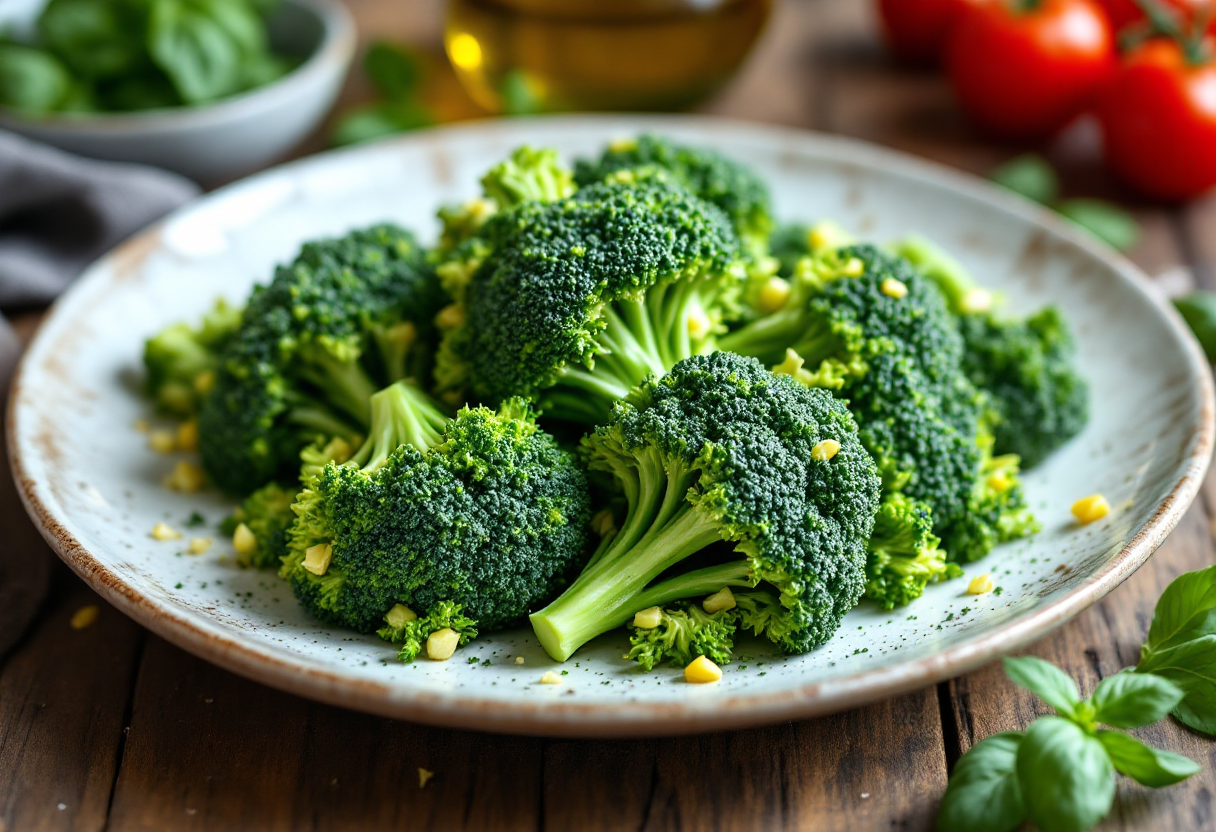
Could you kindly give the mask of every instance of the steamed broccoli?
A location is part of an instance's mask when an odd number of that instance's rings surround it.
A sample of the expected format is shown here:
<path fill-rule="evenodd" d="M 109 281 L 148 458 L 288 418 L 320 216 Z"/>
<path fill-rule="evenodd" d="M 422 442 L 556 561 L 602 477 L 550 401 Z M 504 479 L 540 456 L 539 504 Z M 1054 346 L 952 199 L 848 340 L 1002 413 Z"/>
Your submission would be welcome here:
<path fill-rule="evenodd" d="M 537 427 L 527 405 L 513 399 L 497 410 L 465 408 L 451 419 L 413 383 L 402 381 L 372 396 L 370 437 L 346 464 L 326 463 L 299 495 L 293 509 L 298 517 L 289 534 L 289 548 L 281 569 L 299 600 L 321 620 L 368 632 L 395 621 L 384 617 L 399 604 L 408 609 L 408 618 L 427 619 L 446 601 L 483 632 L 508 626 L 549 599 L 583 558 L 589 515 L 586 477 L 574 458 Z"/>
<path fill-rule="evenodd" d="M 292 265 L 280 267 L 270 285 L 254 288 L 239 329 L 221 357 L 213 388 L 199 414 L 199 445 L 204 468 L 220 489 L 243 495 L 269 481 L 294 476 L 300 450 L 319 436 L 355 437 L 367 430 L 370 396 L 383 385 L 400 378 L 429 376 L 433 334 L 431 322 L 442 303 L 442 291 L 412 235 L 394 226 L 382 225 L 350 233 L 343 237 L 306 244 Z"/>
<path fill-rule="evenodd" d="M 993 429 L 997 454 L 1017 454 L 1024 466 L 1032 468 L 1081 431 L 1088 420 L 1088 386 L 1075 368 L 1076 344 L 1066 320 L 1057 307 L 1047 307 L 1025 318 L 1001 314 L 992 293 L 976 284 L 968 273 L 942 250 L 923 238 L 911 237 L 896 244 L 896 250 L 937 283 L 950 302 L 965 343 L 964 370 L 973 383 L 990 394 L 990 407 L 995 415 Z"/>
<path fill-rule="evenodd" d="M 863 592 L 865 549 L 877 507 L 880 483 L 875 465 L 858 440 L 855 423 L 843 404 L 826 391 L 810 389 L 767 371 L 758 361 L 726 352 L 684 359 L 660 380 L 649 379 L 616 408 L 610 421 L 583 440 L 589 468 L 612 476 L 625 496 L 628 512 L 568 590 L 530 619 L 542 645 L 553 658 L 564 661 L 588 639 L 626 623 L 638 610 L 713 593 L 725 587 L 757 587 L 751 612 L 741 611 L 740 625 L 761 631 L 788 653 L 805 652 L 829 638 Z"/>
<path fill-rule="evenodd" d="M 556 151 L 546 148 L 538 149 L 525 145 L 515 150 L 507 159 L 490 169 L 481 179 L 483 197 L 470 200 L 462 205 L 442 207 L 438 214 L 443 227 L 439 250 L 444 251 L 455 249 L 463 242 L 475 236 L 489 218 L 499 211 L 507 210 L 525 202 L 549 202 L 571 196 L 576 189 L 571 171 L 559 163 Z"/>
<path fill-rule="evenodd" d="M 613 405 L 649 374 L 661 375 L 682 358 L 712 349 L 714 337 L 734 310 L 743 275 L 735 237 L 719 209 L 692 196 L 664 174 L 651 172 L 584 187 L 570 198 L 548 203 L 527 202 L 491 220 L 478 236 L 490 254 L 457 279 L 444 280 L 459 302 L 439 316 L 445 331 L 436 370 L 437 387 L 445 398 L 462 398 L 466 389 L 477 399 L 492 403 L 514 396 L 535 397 L 546 416 L 593 424 L 604 423 Z"/>
<path fill-rule="evenodd" d="M 865 245 L 823 250 L 801 261 L 777 309 L 718 339 L 719 347 L 758 357 L 807 385 L 838 390 L 858 422 L 862 442 L 877 462 L 886 494 L 900 493 L 929 508 L 934 531 L 953 560 L 971 560 L 987 552 L 976 549 L 982 540 L 974 535 L 958 538 L 954 530 L 968 512 L 983 463 L 980 424 L 985 414 L 985 398 L 963 374 L 963 343 L 939 290 L 901 259 Z M 1014 476 L 1009 489 L 1010 505 L 1021 500 L 1020 484 Z"/>
<path fill-rule="evenodd" d="M 636 661 L 643 669 L 648 671 L 666 661 L 677 667 L 683 667 L 702 654 L 719 665 L 729 663 L 733 649 L 733 641 L 737 626 L 738 613 L 733 610 L 724 610 L 711 614 L 706 612 L 697 603 L 679 602 L 666 609 L 657 610 L 659 624 L 644 629 L 635 623 L 629 625 L 632 634 L 630 640 L 631 648 L 627 658 Z"/>
<path fill-rule="evenodd" d="M 198 328 L 183 323 L 171 325 L 148 340 L 145 345 L 144 360 L 146 371 L 145 391 L 164 412 L 181 417 L 191 417 L 197 410 L 201 400 L 213 384 L 215 371 L 221 354 L 241 323 L 241 310 L 220 299 L 204 317 Z"/>
<path fill-rule="evenodd" d="M 286 488 L 276 482 L 271 482 L 250 494 L 221 526 L 221 531 L 231 537 L 240 525 L 244 525 L 252 537 L 253 544 L 245 549 L 237 548 L 237 562 L 243 566 L 262 568 L 278 565 L 287 548 L 287 533 L 296 516 L 291 509 L 297 490 Z"/>
<path fill-rule="evenodd" d="M 878 512 L 868 547 L 866 595 L 887 610 L 906 604 L 922 595 L 926 584 L 962 575 L 960 566 L 946 561 L 946 552 L 939 547 L 940 541 L 932 532 L 933 519 L 927 506 L 897 493 L 886 496 Z"/>
<path fill-rule="evenodd" d="M 681 146 L 659 136 L 643 135 L 637 138 L 613 142 L 598 160 L 578 160 L 575 164 L 575 180 L 582 187 L 602 181 L 623 170 L 654 167 L 670 171 L 676 179 L 698 197 L 717 206 L 725 212 L 747 252 L 755 258 L 767 253 L 768 239 L 773 227 L 771 197 L 766 183 L 747 167 L 707 149 Z"/>

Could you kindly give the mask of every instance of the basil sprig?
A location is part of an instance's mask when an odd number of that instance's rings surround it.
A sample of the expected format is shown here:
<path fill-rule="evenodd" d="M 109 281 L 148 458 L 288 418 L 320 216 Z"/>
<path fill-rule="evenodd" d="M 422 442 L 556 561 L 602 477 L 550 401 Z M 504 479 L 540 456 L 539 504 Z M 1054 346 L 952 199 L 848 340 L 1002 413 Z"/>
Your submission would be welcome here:
<path fill-rule="evenodd" d="M 1160 596 L 1138 666 L 1103 679 L 1089 699 L 1082 700 L 1075 682 L 1065 673 L 1042 659 L 1030 657 L 1004 659 L 1005 672 L 1016 684 L 1035 693 L 1057 713 L 1037 719 L 1025 732 L 1003 732 L 980 741 L 956 764 L 943 800 L 938 823 L 939 832 L 962 832 L 979 829 L 989 832 L 1010 832 L 1029 819 L 1043 832 L 1082 832 L 1095 826 L 1109 812 L 1115 795 L 1116 771 L 1151 789 L 1173 785 L 1199 771 L 1199 765 L 1185 756 L 1154 748 L 1121 731 L 1153 724 L 1171 714 L 1191 728 L 1216 736 L 1216 570 L 1215 566 L 1180 576 Z"/>
<path fill-rule="evenodd" d="M 938 823 L 939 832 L 962 832 L 979 829 L 1008 832 L 1030 819 L 1044 832 L 1081 832 L 1095 826 L 1109 811 L 1115 795 L 1115 771 L 1151 788 L 1171 785 L 1199 771 L 1199 765 L 1183 756 L 1153 748 L 1113 728 L 1138 728 L 1162 719 L 1183 700 L 1183 690 L 1166 678 L 1146 673 L 1125 671 L 1103 679 L 1090 699 L 1082 700 L 1074 681 L 1062 671 L 1039 658 L 1005 658 L 1005 672 L 1017 684 L 1035 693 L 1058 713 L 1038 719 L 1024 732 L 1005 732 L 984 739 L 959 760 L 944 796 Z"/>

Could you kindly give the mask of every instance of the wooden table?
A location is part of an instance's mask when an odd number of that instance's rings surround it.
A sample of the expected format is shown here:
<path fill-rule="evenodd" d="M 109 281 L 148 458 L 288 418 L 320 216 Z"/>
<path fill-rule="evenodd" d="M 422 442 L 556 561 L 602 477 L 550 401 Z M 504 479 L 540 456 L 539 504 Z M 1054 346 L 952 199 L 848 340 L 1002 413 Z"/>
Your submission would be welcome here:
<path fill-rule="evenodd" d="M 433 729 L 343 711 L 262 687 L 202 662 L 148 633 L 107 606 L 53 558 L 31 530 L 5 476 L 0 487 L 0 832 L 46 829 L 107 830 L 227 829 L 422 830 L 608 830 L 931 829 L 951 765 L 977 740 L 993 732 L 1024 727 L 1044 707 L 1006 681 L 998 666 L 882 703 L 822 719 L 720 735 L 672 739 L 581 742 L 507 737 Z M 939 78 L 893 70 L 880 51 L 864 0 L 784 0 L 747 70 L 705 111 L 741 118 L 850 134 L 982 173 L 1017 150 L 979 142 L 961 123 Z M 1157 596 L 1175 575 L 1213 563 L 1212 515 L 1216 481 L 1204 493 L 1150 563 L 1102 602 L 1032 650 L 1075 676 L 1087 694 L 1102 677 L 1134 662 Z M 1214 830 L 1216 743 L 1167 722 L 1141 733 L 1145 739 L 1200 760 L 1206 769 L 1180 786 L 1154 793 L 1121 780 L 1117 805 L 1103 829 Z M 1173 210 L 1134 205 L 1145 230 L 1132 259 L 1173 288 L 1212 284 L 1216 253 L 1216 201 Z M 434 47 L 439 31 L 438 3 L 409 0 L 349 0 L 365 31 Z M 1092 137 L 1081 131 L 1047 150 L 1065 170 L 1070 192 L 1119 196 L 1099 175 Z M 103 608 L 94 625 L 75 631 L 69 623 L 75 611 L 91 603 Z M 452 78 L 439 78 L 451 115 L 470 109 L 451 96 Z M 39 316 L 17 316 L 19 329 L 28 336 Z M 419 789 L 418 768 L 435 771 L 431 784 Z M 347 91 L 348 102 L 364 94 L 356 80 Z M 51 591 L 34 616 L 49 573 Z"/>

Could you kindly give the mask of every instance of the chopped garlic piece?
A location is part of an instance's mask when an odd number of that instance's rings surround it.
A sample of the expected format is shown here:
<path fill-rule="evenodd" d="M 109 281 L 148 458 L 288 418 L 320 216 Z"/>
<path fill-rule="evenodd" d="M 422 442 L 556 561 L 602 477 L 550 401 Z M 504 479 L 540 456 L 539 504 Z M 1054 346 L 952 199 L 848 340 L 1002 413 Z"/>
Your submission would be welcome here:
<path fill-rule="evenodd" d="M 757 307 L 763 314 L 771 314 L 781 309 L 786 303 L 790 295 L 791 287 L 788 281 L 778 276 L 772 276 L 766 282 L 758 294 L 757 301 Z"/>
<path fill-rule="evenodd" d="M 635 615 L 633 621 L 633 625 L 639 629 L 653 629 L 659 626 L 662 614 L 660 607 L 656 606 L 639 611 Z"/>
<path fill-rule="evenodd" d="M 177 429 L 176 436 L 176 443 L 179 450 L 186 451 L 195 451 L 198 447 L 198 431 L 197 422 L 193 420 L 189 420 L 180 424 Z"/>
<path fill-rule="evenodd" d="M 249 555 L 255 553 L 258 547 L 258 543 L 256 537 L 246 524 L 240 523 L 235 530 L 232 541 L 234 547 L 239 554 Z"/>
<path fill-rule="evenodd" d="M 188 549 L 191 555 L 200 555 L 206 553 L 210 548 L 212 544 L 212 539 L 204 537 L 195 537 L 191 539 Z"/>
<path fill-rule="evenodd" d="M 172 473 L 164 479 L 164 485 L 170 489 L 188 493 L 195 493 L 203 489 L 206 483 L 205 473 L 197 464 L 184 460 L 176 463 Z"/>
<path fill-rule="evenodd" d="M 525 658 L 522 656 L 516 656 L 513 662 L 517 665 L 523 665 L 525 662 Z"/>
<path fill-rule="evenodd" d="M 1106 516 L 1110 511 L 1110 504 L 1102 494 L 1095 494 L 1083 498 L 1075 502 L 1070 510 L 1080 524 L 1085 525 L 1096 521 Z"/>
<path fill-rule="evenodd" d="M 554 685 L 562 684 L 562 677 L 554 671 L 547 671 L 540 679 L 540 683 Z"/>
<path fill-rule="evenodd" d="M 386 622 L 392 627 L 399 628 L 412 621 L 416 620 L 417 616 L 415 612 L 409 608 L 401 604 L 396 604 L 385 616 Z"/>
<path fill-rule="evenodd" d="M 722 678 L 722 669 L 705 656 L 699 656 L 685 667 L 684 675 L 687 682 L 699 684 L 717 682 Z"/>
<path fill-rule="evenodd" d="M 87 628 L 95 622 L 99 614 L 99 607 L 95 605 L 87 605 L 77 610 L 72 617 L 70 621 L 70 625 L 73 630 L 81 630 Z"/>
<path fill-rule="evenodd" d="M 174 433 L 168 430 L 162 429 L 153 430 L 149 435 L 149 445 L 151 449 L 159 453 L 172 453 L 176 448 L 176 437 Z"/>
<path fill-rule="evenodd" d="M 705 599 L 701 605 L 706 613 L 713 614 L 723 610 L 729 610 L 734 608 L 738 605 L 729 586 L 723 588 Z"/>
<path fill-rule="evenodd" d="M 967 590 L 968 594 L 977 595 L 985 594 L 993 590 L 994 584 L 990 574 L 986 573 L 972 579 L 969 584 Z"/>
<path fill-rule="evenodd" d="M 322 543 L 307 548 L 302 565 L 304 569 L 315 575 L 322 576 L 326 573 L 332 559 L 332 543 Z"/>
<path fill-rule="evenodd" d="M 880 291 L 887 296 L 896 299 L 903 299 L 908 293 L 908 288 L 903 282 L 893 278 L 886 278 L 880 285 Z"/>
<path fill-rule="evenodd" d="M 858 258 L 854 257 L 847 260 L 840 272 L 847 277 L 859 277 L 864 274 L 865 267 L 863 261 Z"/>
<path fill-rule="evenodd" d="M 839 442 L 833 439 L 827 439 L 818 443 L 812 448 L 811 453 L 812 458 L 819 461 L 829 461 L 840 452 L 841 446 Z"/>
<path fill-rule="evenodd" d="M 181 539 L 182 535 L 171 527 L 164 523 L 158 523 L 152 528 L 151 535 L 155 540 L 164 541 Z"/>
<path fill-rule="evenodd" d="M 459 643 L 459 635 L 450 628 L 443 628 L 430 634 L 426 643 L 426 649 L 429 659 L 437 661 L 444 661 L 451 658 Z"/>

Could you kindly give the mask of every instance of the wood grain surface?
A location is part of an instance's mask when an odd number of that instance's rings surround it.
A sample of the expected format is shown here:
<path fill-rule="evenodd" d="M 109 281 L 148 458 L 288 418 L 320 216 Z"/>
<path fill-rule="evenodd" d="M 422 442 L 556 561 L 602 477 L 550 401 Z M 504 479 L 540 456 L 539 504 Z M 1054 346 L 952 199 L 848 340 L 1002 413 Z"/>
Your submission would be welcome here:
<path fill-rule="evenodd" d="M 0 832 L 35 830 L 557 830 L 929 830 L 952 763 L 975 742 L 993 732 L 1025 727 L 1043 707 L 1006 680 L 998 665 L 897 699 L 834 716 L 736 733 L 672 739 L 580 742 L 517 738 L 427 728 L 344 711 L 280 693 L 226 673 L 142 632 L 51 561 L 3 476 L 0 497 Z M 894 69 L 883 55 L 866 0 L 781 0 L 760 47 L 741 75 L 703 110 L 720 115 L 850 134 L 981 174 L 1019 150 L 980 141 L 960 120 L 939 77 Z M 1135 662 L 1156 598 L 1175 575 L 1213 563 L 1214 478 L 1168 542 L 1123 586 L 1031 651 L 1064 667 L 1088 693 L 1102 677 Z M 1216 200 L 1170 211 L 1129 201 L 1100 175 L 1093 132 L 1082 125 L 1043 151 L 1060 165 L 1070 194 L 1110 196 L 1127 202 L 1143 222 L 1143 238 L 1131 256 L 1170 291 L 1213 283 L 1216 266 Z M 1104 830 L 1210 830 L 1215 828 L 1216 744 L 1167 721 L 1142 733 L 1144 738 L 1202 761 L 1205 770 L 1179 787 L 1153 792 L 1124 783 Z M 348 0 L 364 32 L 409 42 L 437 55 L 442 10 L 437 0 Z M 447 118 L 476 114 L 447 74 L 431 79 Z M 101 607 L 95 623 L 73 630 L 71 617 L 88 604 Z M 343 97 L 347 105 L 368 96 L 362 80 L 352 78 Z M 15 316 L 18 331 L 27 338 L 38 322 L 38 313 Z M 421 789 L 419 768 L 435 774 Z"/>

